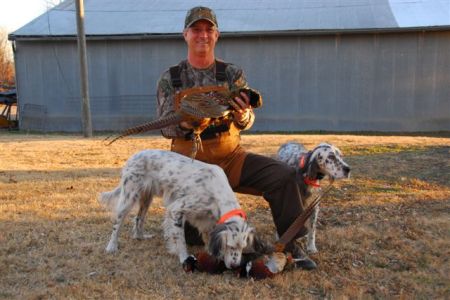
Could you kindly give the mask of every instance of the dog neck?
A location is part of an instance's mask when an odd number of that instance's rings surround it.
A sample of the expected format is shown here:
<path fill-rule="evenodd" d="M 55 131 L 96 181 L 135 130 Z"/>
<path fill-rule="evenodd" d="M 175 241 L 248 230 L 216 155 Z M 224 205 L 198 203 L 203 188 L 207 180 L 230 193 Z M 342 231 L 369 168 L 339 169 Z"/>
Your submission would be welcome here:
<path fill-rule="evenodd" d="M 222 224 L 224 223 L 231 218 L 236 216 L 240 217 L 245 220 L 247 219 L 247 217 L 245 213 L 242 209 L 233 209 L 222 215 L 220 219 L 217 222 L 217 224 Z"/>
<path fill-rule="evenodd" d="M 309 177 L 305 176 L 304 175 L 304 180 L 305 184 L 312 187 L 316 187 L 316 188 L 320 187 L 320 180 L 318 179 L 310 179 Z"/>
<path fill-rule="evenodd" d="M 310 160 L 312 155 L 313 151 L 310 151 L 306 153 L 302 153 L 299 157 L 299 162 L 298 166 L 301 173 L 303 175 L 303 179 L 305 184 L 310 187 L 316 187 L 316 188 L 320 187 L 320 179 L 324 178 L 323 177 L 323 174 L 319 173 L 317 174 L 316 178 L 311 178 L 307 176 L 307 171 L 308 167 L 311 162 Z"/>

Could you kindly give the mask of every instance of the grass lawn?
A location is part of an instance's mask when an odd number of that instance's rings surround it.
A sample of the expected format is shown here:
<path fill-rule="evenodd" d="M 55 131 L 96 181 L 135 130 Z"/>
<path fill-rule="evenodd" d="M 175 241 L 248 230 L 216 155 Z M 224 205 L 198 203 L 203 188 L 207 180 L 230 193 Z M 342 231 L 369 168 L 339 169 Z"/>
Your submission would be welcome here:
<path fill-rule="evenodd" d="M 185 274 L 178 262 L 178 258 L 167 253 L 162 236 L 163 206 L 158 198 L 151 207 L 145 227 L 147 232 L 156 234 L 152 240 L 138 241 L 131 239 L 131 217 L 125 224 L 119 239 L 119 253 L 109 256 L 103 251 L 111 233 L 111 220 L 107 212 L 96 201 L 98 192 L 110 190 L 118 184 L 121 167 L 131 154 L 146 148 L 169 149 L 169 141 L 160 137 L 148 136 L 126 138 L 106 147 L 103 141 L 105 136 L 88 139 L 72 135 L 31 135 L 0 132 L 0 299 L 94 298 L 111 299 L 188 299 L 213 298 L 236 299 L 275 298 L 284 299 L 303 298 L 371 299 L 385 298 L 450 299 L 450 137 L 422 136 L 300 135 L 243 135 L 242 145 L 252 152 L 273 156 L 281 143 L 292 140 L 300 142 L 310 149 L 324 140 L 341 148 L 352 169 L 352 179 L 336 182 L 335 187 L 322 201 L 317 234 L 318 253 L 312 256 L 319 266 L 316 271 L 289 270 L 273 278 L 259 281 L 237 278 L 232 271 L 217 276 L 201 273 Z M 274 228 L 268 205 L 263 198 L 238 194 L 238 198 L 258 233 L 274 242 Z M 200 249 L 192 248 L 193 254 Z"/>

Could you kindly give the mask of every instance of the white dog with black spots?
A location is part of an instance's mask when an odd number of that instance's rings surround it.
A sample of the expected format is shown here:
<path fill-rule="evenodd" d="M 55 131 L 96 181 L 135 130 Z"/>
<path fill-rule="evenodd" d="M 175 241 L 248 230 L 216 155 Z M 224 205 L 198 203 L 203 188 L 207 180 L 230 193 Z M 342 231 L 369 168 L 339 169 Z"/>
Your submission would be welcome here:
<path fill-rule="evenodd" d="M 311 195 L 313 190 L 320 188 L 320 180 L 328 175 L 332 180 L 337 179 L 350 178 L 350 167 L 344 160 L 341 151 L 336 147 L 327 143 L 322 143 L 316 147 L 311 151 L 307 151 L 303 145 L 296 142 L 289 142 L 280 146 L 277 155 L 278 159 L 297 169 L 300 181 L 300 191 L 306 204 Z M 310 253 L 316 253 L 317 249 L 315 240 L 318 214 L 319 212 L 319 206 L 316 206 L 312 215 L 309 220 L 309 228 L 306 245 L 306 250 Z"/>
<path fill-rule="evenodd" d="M 128 160 L 123 168 L 120 183 L 113 191 L 101 193 L 99 200 L 113 211 L 113 228 L 110 240 L 106 248 L 107 252 L 112 253 L 118 250 L 118 237 L 120 229 L 125 217 L 135 205 L 139 208 L 135 221 L 133 232 L 133 237 L 137 239 L 150 238 L 143 233 L 143 227 L 148 209 L 155 196 L 161 196 L 166 210 L 163 223 L 164 235 L 169 252 L 178 255 L 180 263 L 185 263 L 188 258 L 193 258 L 188 253 L 184 233 L 184 225 L 186 221 L 198 229 L 210 254 L 223 261 L 228 269 L 240 266 L 243 250 L 251 251 L 255 238 L 255 229 L 248 225 L 245 214 L 242 210 L 224 172 L 220 167 L 195 160 L 170 151 L 156 150 L 145 150 L 135 154 Z"/>

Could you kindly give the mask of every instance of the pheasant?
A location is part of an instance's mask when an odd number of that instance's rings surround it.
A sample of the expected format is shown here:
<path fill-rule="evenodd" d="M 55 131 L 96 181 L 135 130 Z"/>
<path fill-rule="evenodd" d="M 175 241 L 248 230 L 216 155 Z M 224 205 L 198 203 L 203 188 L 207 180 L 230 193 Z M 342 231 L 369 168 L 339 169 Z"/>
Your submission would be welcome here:
<path fill-rule="evenodd" d="M 285 270 L 289 267 L 294 265 L 295 261 L 292 257 L 290 253 L 277 252 L 273 252 L 268 254 L 254 254 L 248 255 L 248 258 L 243 261 L 240 267 L 231 270 L 240 278 L 252 278 L 258 280 L 268 278 L 272 278 L 277 274 Z M 183 268 L 185 272 L 195 272 L 193 271 L 205 272 L 211 274 L 221 274 L 228 270 L 222 260 L 219 260 L 206 252 L 199 252 L 196 257 L 190 255 L 188 258 L 183 264 Z"/>
<path fill-rule="evenodd" d="M 191 156 L 194 158 L 198 149 L 201 145 L 200 134 L 210 125 L 211 119 L 223 117 L 229 114 L 233 109 L 231 101 L 242 92 L 246 93 L 249 97 L 251 106 L 255 108 L 262 106 L 262 98 L 259 92 L 248 87 L 229 90 L 228 88 L 219 86 L 204 87 L 192 88 L 189 93 L 182 95 L 179 104 L 179 108 L 173 113 L 167 116 L 127 129 L 109 141 L 108 145 L 110 145 L 119 139 L 130 135 L 137 134 L 153 130 L 161 129 L 184 121 L 193 126 L 193 149 Z M 111 139 L 111 136 L 106 139 L 107 140 Z"/>

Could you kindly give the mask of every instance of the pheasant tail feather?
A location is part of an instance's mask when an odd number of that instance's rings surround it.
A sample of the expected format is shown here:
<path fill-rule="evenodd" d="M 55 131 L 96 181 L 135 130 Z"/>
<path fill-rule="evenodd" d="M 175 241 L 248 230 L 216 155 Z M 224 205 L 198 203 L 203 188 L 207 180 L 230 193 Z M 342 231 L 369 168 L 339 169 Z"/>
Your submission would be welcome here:
<path fill-rule="evenodd" d="M 119 139 L 127 136 L 141 133 L 153 130 L 160 129 L 164 128 L 168 126 L 178 124 L 183 120 L 183 116 L 180 113 L 176 112 L 175 113 L 166 117 L 155 120 L 133 127 L 126 130 L 121 133 L 117 136 L 112 139 L 107 145 L 110 145 Z M 110 140 L 111 136 L 104 140 Z"/>

